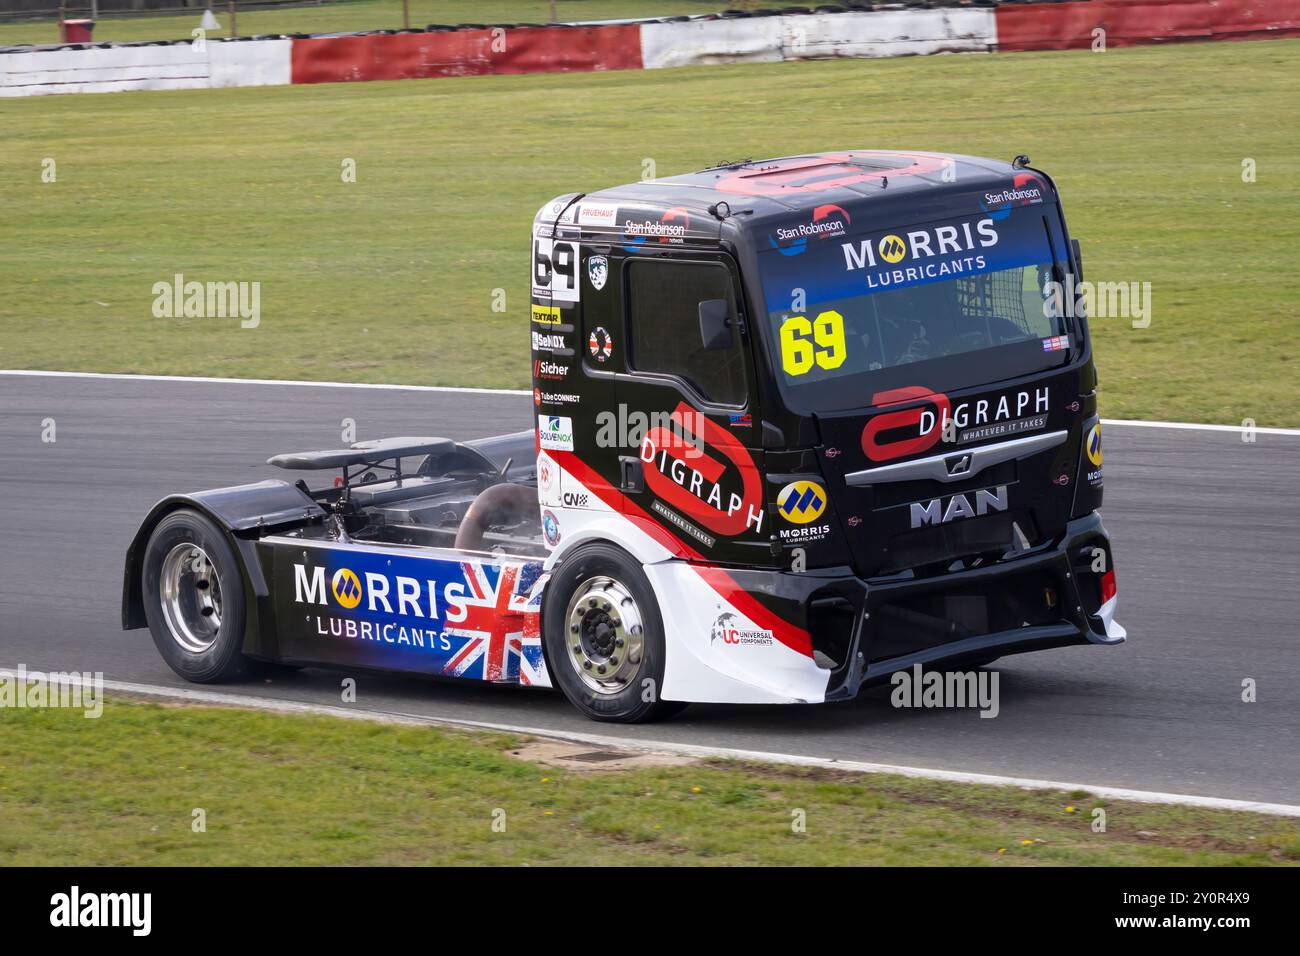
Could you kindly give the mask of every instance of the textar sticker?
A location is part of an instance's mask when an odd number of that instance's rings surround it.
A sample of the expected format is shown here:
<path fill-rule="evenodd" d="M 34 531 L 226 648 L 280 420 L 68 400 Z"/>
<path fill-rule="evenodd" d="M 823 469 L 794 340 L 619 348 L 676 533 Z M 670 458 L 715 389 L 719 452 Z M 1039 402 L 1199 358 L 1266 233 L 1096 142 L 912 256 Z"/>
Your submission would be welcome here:
<path fill-rule="evenodd" d="M 545 306 L 533 304 L 531 308 L 531 317 L 533 322 L 545 325 L 557 325 L 562 324 L 562 311 L 557 307 Z"/>

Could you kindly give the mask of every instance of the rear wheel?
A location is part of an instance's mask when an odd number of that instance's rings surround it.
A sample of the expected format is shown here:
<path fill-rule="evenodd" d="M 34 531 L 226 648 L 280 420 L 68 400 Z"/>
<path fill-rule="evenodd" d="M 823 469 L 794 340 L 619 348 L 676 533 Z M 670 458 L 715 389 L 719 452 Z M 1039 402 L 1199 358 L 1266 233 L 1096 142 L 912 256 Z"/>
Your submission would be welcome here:
<path fill-rule="evenodd" d="M 156 525 L 144 554 L 142 588 L 146 618 L 158 651 L 177 674 L 193 682 L 217 682 L 243 676 L 249 672 L 249 661 L 242 653 L 245 624 L 245 601 L 242 577 L 235 554 L 221 529 L 197 511 L 186 509 L 170 513 Z"/>
<path fill-rule="evenodd" d="M 682 710 L 685 704 L 660 700 L 665 658 L 662 620 L 652 588 L 639 563 L 620 549 L 609 544 L 587 544 L 566 556 L 551 576 L 542 628 L 549 666 L 556 683 L 574 705 L 593 720 L 632 723 L 660 719 Z"/>

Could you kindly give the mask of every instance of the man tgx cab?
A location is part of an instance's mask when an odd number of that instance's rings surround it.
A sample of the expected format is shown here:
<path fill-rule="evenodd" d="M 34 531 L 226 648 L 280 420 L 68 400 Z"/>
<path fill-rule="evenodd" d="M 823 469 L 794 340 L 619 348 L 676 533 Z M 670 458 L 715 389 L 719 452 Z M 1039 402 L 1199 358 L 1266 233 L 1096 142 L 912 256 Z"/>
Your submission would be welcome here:
<path fill-rule="evenodd" d="M 1059 293 L 1081 266 L 1052 180 L 1026 164 L 929 153 L 850 151 L 726 165 L 691 174 L 557 198 L 543 207 L 534 221 L 532 310 L 534 398 L 539 420 L 539 472 L 556 476 L 539 491 L 553 567 L 587 542 L 610 541 L 638 559 L 665 619 L 668 664 L 663 694 L 674 700 L 824 700 L 853 696 L 863 683 L 917 663 L 981 664 L 1010 653 L 1075 644 L 1120 643 L 1110 542 L 1100 520 L 1102 473 L 1095 371 L 1085 319 Z M 580 672 L 590 693 L 628 696 L 624 672 L 605 685 Z"/>

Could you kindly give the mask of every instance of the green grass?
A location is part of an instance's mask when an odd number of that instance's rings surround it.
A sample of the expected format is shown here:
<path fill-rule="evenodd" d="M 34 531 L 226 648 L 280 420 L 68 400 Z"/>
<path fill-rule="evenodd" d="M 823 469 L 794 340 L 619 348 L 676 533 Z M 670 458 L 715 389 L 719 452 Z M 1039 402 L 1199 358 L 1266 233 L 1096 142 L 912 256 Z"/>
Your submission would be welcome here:
<path fill-rule="evenodd" d="M 325 5 L 237 12 L 236 25 L 239 35 L 299 33 L 357 32 L 403 28 L 402 0 L 336 0 Z M 551 0 L 409 0 L 410 26 L 421 28 L 431 23 L 451 24 L 548 23 L 551 17 Z M 557 22 L 705 14 L 728 8 L 728 0 L 557 0 Z M 123 42 L 168 39 L 188 39 L 201 20 L 202 8 L 179 16 L 127 16 L 102 14 L 94 29 L 93 40 Z M 0 45 L 45 44 L 61 42 L 57 18 L 36 21 L 26 20 L 0 22 Z M 213 7 L 222 29 L 215 36 L 230 36 L 231 24 L 225 0 L 214 0 Z M 69 17 L 88 16 L 89 3 L 76 0 L 69 5 L 77 8 Z"/>
<path fill-rule="evenodd" d="M 769 766 L 703 765 L 586 774 L 531 765 L 507 755 L 508 738 L 326 718 L 134 703 L 114 699 L 97 721 L 68 710 L 0 710 L 0 865 L 378 864 L 599 864 L 1224 865 L 1294 864 L 1300 860 L 1300 829 L 1295 820 L 1260 815 L 1097 800 L 1085 795 L 942 783 L 890 776 L 808 772 Z M 1106 833 L 1093 833 L 1093 808 L 1106 808 Z M 206 811 L 206 833 L 192 832 L 194 809 Z M 791 830 L 794 810 L 805 811 L 806 833 Z M 493 831 L 494 811 L 505 811 L 505 833 Z"/>
<path fill-rule="evenodd" d="M 0 116 L 0 207 L 5 210 L 5 241 L 0 248 L 0 367 L 13 367 L 519 387 L 528 385 L 527 261 L 531 217 L 552 195 L 637 180 L 648 160 L 664 176 L 735 156 L 768 156 L 849 146 L 918 148 L 1011 158 L 1022 151 L 1057 178 L 1092 281 L 1150 281 L 1154 308 L 1149 329 L 1111 318 L 1093 323 L 1107 416 L 1299 426 L 1295 250 L 1300 247 L 1300 127 L 1290 121 L 1300 92 L 1299 40 L 1274 40 L 1076 52 L 854 60 L 595 74 L 555 74 L 254 89 L 43 97 L 7 102 Z M 261 326 L 249 331 L 230 319 L 154 319 L 152 286 L 176 273 L 192 279 L 261 281 Z M 57 183 L 40 182 L 45 157 L 57 161 Z M 357 183 L 340 181 L 345 158 L 357 160 Z M 1241 181 L 1244 158 L 1257 162 L 1258 182 Z M 505 312 L 493 311 L 496 289 L 505 290 Z"/>

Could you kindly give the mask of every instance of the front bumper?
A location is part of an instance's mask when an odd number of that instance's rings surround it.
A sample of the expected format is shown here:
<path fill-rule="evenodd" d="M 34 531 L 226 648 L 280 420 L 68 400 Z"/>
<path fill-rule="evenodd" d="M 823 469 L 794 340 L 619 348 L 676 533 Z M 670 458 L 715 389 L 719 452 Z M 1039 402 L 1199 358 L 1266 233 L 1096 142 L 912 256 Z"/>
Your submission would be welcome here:
<path fill-rule="evenodd" d="M 746 581 L 751 575 L 736 575 L 746 587 L 785 599 L 788 617 L 800 619 L 811 635 L 817 665 L 828 671 L 825 701 L 852 698 L 865 686 L 884 681 L 895 671 L 943 662 L 971 667 L 1008 654 L 1079 644 L 1113 645 L 1125 641 L 1126 632 L 1114 619 L 1113 569 L 1110 540 L 1096 512 L 1070 522 L 1059 539 L 991 563 L 919 578 L 909 572 L 868 580 L 843 572 L 781 573 L 781 583 Z M 1111 571 L 1109 592 L 1102 580 Z"/>

